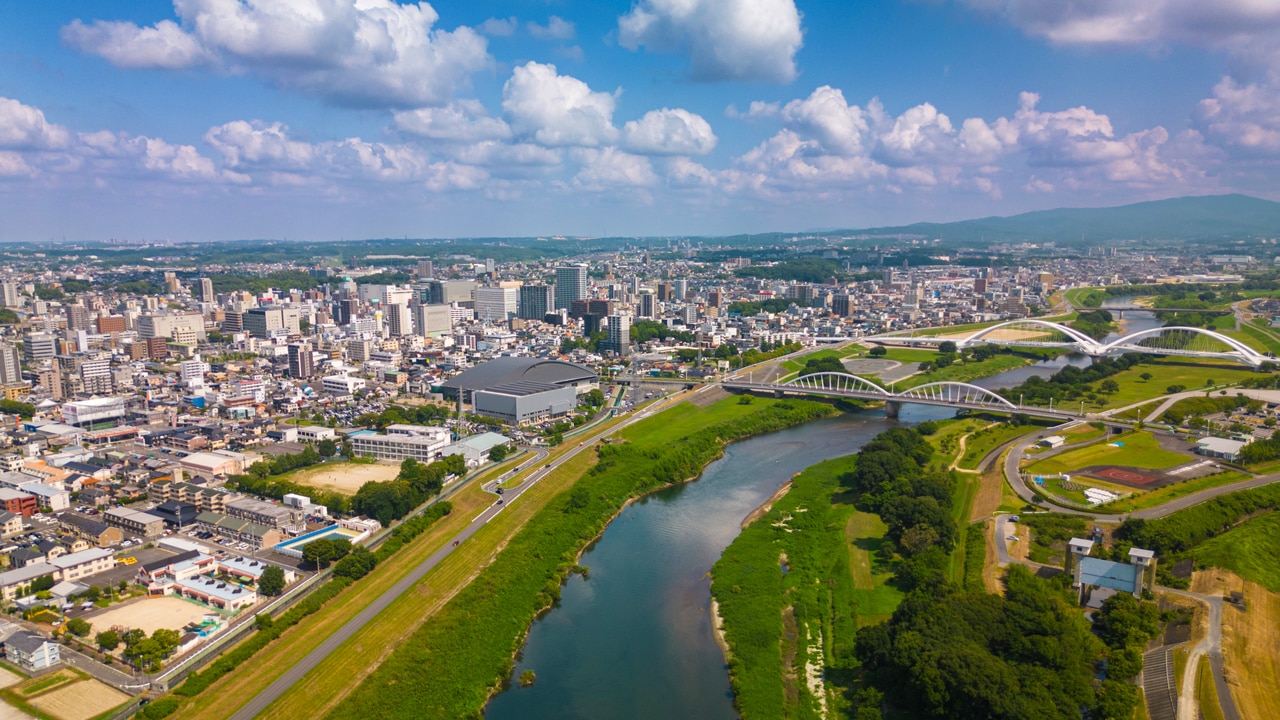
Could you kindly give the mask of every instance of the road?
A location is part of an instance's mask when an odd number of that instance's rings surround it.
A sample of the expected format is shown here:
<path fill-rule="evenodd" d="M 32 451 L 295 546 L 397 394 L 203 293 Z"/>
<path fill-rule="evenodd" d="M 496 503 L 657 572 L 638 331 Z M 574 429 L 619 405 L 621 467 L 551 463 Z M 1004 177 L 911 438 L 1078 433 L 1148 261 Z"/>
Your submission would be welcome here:
<path fill-rule="evenodd" d="M 492 504 L 474 518 L 468 526 L 425 559 L 408 574 L 356 615 L 235 713 L 231 720 L 250 720 L 265 711 L 267 707 L 310 672 L 398 598 L 417 583 L 463 542 L 544 478 L 581 452 L 589 450 L 595 442 L 675 404 L 689 396 L 706 390 L 706 386 L 652 404 L 613 428 L 602 430 L 535 471 L 519 487 L 508 490 Z M 550 455 L 543 449 L 532 464 L 534 468 Z M 532 463 L 525 462 L 520 467 L 528 468 Z M 509 479 L 510 472 L 502 477 Z"/>

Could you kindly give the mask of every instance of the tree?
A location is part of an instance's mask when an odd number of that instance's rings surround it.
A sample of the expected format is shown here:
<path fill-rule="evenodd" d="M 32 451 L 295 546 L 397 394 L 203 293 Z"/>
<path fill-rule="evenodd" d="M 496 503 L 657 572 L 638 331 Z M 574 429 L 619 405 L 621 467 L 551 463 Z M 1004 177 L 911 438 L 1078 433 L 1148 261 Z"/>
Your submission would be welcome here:
<path fill-rule="evenodd" d="M 320 441 L 317 445 L 317 449 L 320 455 L 326 458 L 332 457 L 336 453 L 338 448 L 337 444 L 334 440 L 326 438 Z"/>
<path fill-rule="evenodd" d="M 871 357 L 877 358 L 884 357 L 888 351 L 885 347 L 877 345 L 877 346 L 871 348 L 868 354 Z"/>
<path fill-rule="evenodd" d="M 92 625 L 88 622 L 81 618 L 72 618 L 66 623 L 67 630 L 77 637 L 87 637 L 91 631 Z"/>
<path fill-rule="evenodd" d="M 501 462 L 508 456 L 509 450 L 506 445 L 497 445 L 490 449 L 488 456 L 490 461 L 497 462 Z"/>
<path fill-rule="evenodd" d="M 957 344 L 953 341 L 948 340 L 938 344 L 938 352 L 941 354 L 949 354 L 954 355 L 957 351 Z"/>
<path fill-rule="evenodd" d="M 304 546 L 303 551 L 303 559 L 317 568 L 327 567 L 334 551 L 333 546 L 333 541 L 328 538 L 323 537 L 312 541 Z"/>
<path fill-rule="evenodd" d="M 162 628 L 154 631 L 150 639 L 158 645 L 157 650 L 160 658 L 166 657 L 172 654 L 177 648 L 180 642 L 181 637 L 180 633 L 176 630 Z"/>
<path fill-rule="evenodd" d="M 1110 395 L 1116 392 L 1120 389 L 1119 384 L 1114 379 L 1108 378 L 1100 382 L 1099 391 L 1105 394 Z"/>
<path fill-rule="evenodd" d="M 1150 381 L 1155 376 L 1148 372 L 1143 371 L 1139 376 L 1144 383 Z"/>
<path fill-rule="evenodd" d="M 115 631 L 111 630 L 107 630 L 96 635 L 96 642 L 99 648 L 104 651 L 111 651 L 118 647 L 121 641 L 119 634 Z"/>
<path fill-rule="evenodd" d="M 259 579 L 258 586 L 259 593 L 268 596 L 278 596 L 283 590 L 285 586 L 285 577 L 283 571 L 280 567 L 272 565 L 264 569 Z"/>

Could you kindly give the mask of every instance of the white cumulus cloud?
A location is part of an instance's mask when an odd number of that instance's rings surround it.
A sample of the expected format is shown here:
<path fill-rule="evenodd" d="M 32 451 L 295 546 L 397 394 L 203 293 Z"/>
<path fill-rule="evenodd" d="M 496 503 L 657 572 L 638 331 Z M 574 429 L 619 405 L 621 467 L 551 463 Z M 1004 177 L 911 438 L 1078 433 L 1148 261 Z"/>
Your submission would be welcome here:
<path fill-rule="evenodd" d="M 545 25 L 541 25 L 535 22 L 526 23 L 529 32 L 534 38 L 544 40 L 563 40 L 572 39 L 576 33 L 575 24 L 557 16 L 551 16 Z"/>
<path fill-rule="evenodd" d="M 618 130 L 611 124 L 616 102 L 616 94 L 592 91 L 586 83 L 572 76 L 560 75 L 554 65 L 530 62 L 514 69 L 512 76 L 504 83 L 502 105 L 507 121 L 518 136 L 548 146 L 576 146 L 591 147 L 613 144 Z"/>
<path fill-rule="evenodd" d="M 622 131 L 622 141 L 627 150 L 638 154 L 661 155 L 696 155 L 710 153 L 716 145 L 717 139 L 709 123 L 700 116 L 682 109 L 664 109 L 647 112 L 640 120 L 627 122 Z"/>
<path fill-rule="evenodd" d="M 281 86 L 316 95 L 336 104 L 381 107 L 409 107 L 444 104 L 478 71 L 490 64 L 486 38 L 470 28 L 460 27 L 452 31 L 433 29 L 439 16 L 427 2 L 403 5 L 391 0 L 176 0 L 175 7 L 181 25 L 167 19 L 147 28 L 120 22 L 74 22 L 63 28 L 63 39 L 70 45 L 124 67 L 180 68 L 210 63 L 234 72 L 253 73 Z"/>
<path fill-rule="evenodd" d="M 619 40 L 623 47 L 634 50 L 642 46 L 654 51 L 683 53 L 690 57 L 692 78 L 705 81 L 735 81 L 781 83 L 791 82 L 797 75 L 795 56 L 803 42 L 800 14 L 793 0 L 639 0 L 626 15 L 619 18 Z"/>
<path fill-rule="evenodd" d="M 58 125 L 49 123 L 41 110 L 13 99 L 0 97 L 0 148 L 26 150 L 33 149 L 50 150 L 64 148 L 70 140 L 70 135 L 66 129 Z"/>
<path fill-rule="evenodd" d="M 418 109 L 394 113 L 394 124 L 397 129 L 415 135 L 436 140 L 467 142 L 507 138 L 511 136 L 510 127 L 501 119 L 488 116 L 482 104 L 475 100 L 460 100 L 443 107 Z"/>

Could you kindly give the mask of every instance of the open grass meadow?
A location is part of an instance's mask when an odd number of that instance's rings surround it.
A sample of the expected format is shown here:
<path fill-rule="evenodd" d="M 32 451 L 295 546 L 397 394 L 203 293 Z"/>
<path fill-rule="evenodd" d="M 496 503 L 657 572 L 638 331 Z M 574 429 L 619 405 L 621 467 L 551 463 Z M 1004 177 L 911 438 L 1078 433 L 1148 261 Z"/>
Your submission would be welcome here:
<path fill-rule="evenodd" d="M 1197 565 L 1227 569 L 1246 579 L 1257 582 L 1273 592 L 1280 592 L 1280 565 L 1275 561 L 1280 555 L 1280 513 L 1272 512 L 1247 521 L 1242 524 L 1204 542 L 1192 551 Z"/>
<path fill-rule="evenodd" d="M 1070 473 L 1081 468 L 1097 465 L 1116 465 L 1150 469 L 1164 469 L 1189 462 L 1192 458 L 1182 454 L 1161 449 L 1155 437 L 1148 431 L 1138 431 L 1110 437 L 1090 445 L 1061 453 L 1054 456 L 1038 460 L 1024 469 L 1030 474 L 1051 475 L 1061 473 Z"/>
<path fill-rule="evenodd" d="M 623 442 L 594 446 L 599 462 L 571 487 L 555 496 L 514 535 L 492 561 L 401 644 L 327 715 L 342 720 L 358 718 L 444 718 L 479 717 L 490 693 L 506 679 L 532 619 L 557 599 L 563 579 L 575 569 L 578 552 L 600 533 L 625 502 L 638 495 L 697 475 L 706 463 L 718 456 L 727 442 L 795 425 L 834 412 L 830 406 L 812 401 L 757 399 L 749 405 L 740 405 L 735 397 L 699 409 L 685 402 L 620 433 Z"/>
<path fill-rule="evenodd" d="M 977 469 L 985 457 L 1006 442 L 1031 432 L 1042 430 L 1042 426 L 1030 425 L 1014 425 L 1010 423 L 1001 423 L 978 431 L 969 436 L 966 441 L 966 452 L 958 463 L 958 467 L 971 470 Z"/>
<path fill-rule="evenodd" d="M 1258 376 L 1257 372 L 1236 364 L 1205 361 L 1194 363 L 1170 359 L 1153 359 L 1111 376 L 1119 386 L 1119 390 L 1108 397 L 1104 407 L 1121 407 L 1165 395 L 1168 386 L 1179 385 L 1188 390 L 1208 389 L 1210 385 L 1216 386 L 1235 384 Z M 1143 381 L 1140 376 L 1146 371 L 1154 376 L 1150 381 Z"/>
<path fill-rule="evenodd" d="M 896 384 L 895 389 L 901 390 L 929 383 L 946 381 L 959 382 L 969 382 L 973 380 L 988 377 L 1013 369 L 1031 364 L 1031 359 L 1011 354 L 996 354 L 985 360 L 964 363 L 956 362 L 944 368 L 936 368 L 928 372 L 911 376 Z"/>

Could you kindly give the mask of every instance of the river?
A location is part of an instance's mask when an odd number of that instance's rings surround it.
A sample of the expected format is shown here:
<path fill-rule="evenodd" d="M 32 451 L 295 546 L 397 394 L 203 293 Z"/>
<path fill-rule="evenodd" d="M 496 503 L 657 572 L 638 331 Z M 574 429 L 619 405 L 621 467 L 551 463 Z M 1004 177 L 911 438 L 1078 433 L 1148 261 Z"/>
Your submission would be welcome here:
<path fill-rule="evenodd" d="M 852 453 L 892 424 L 879 410 L 848 414 L 728 445 L 724 457 L 710 464 L 699 480 L 655 493 L 627 507 L 583 556 L 582 563 L 590 568 L 590 579 L 572 576 L 564 586 L 559 604 L 533 624 L 512 676 L 515 680 L 527 669 L 536 673 L 536 684 L 526 688 L 516 686 L 494 697 L 485 710 L 488 720 L 667 718 L 730 719 L 736 717 L 723 655 L 715 640 L 709 614 L 709 570 L 740 531 L 741 519 L 769 498 L 790 476 L 822 460 Z M 975 382 L 989 388 L 1012 387 L 1034 374 L 1049 375 L 1067 364 L 1088 365 L 1088 357 L 1064 354 L 1053 360 L 1009 371 Z M 903 405 L 900 421 L 907 423 L 950 417 L 953 411 L 940 407 Z M 1129 333 L 1158 324 L 1148 312 L 1125 317 Z"/>

